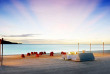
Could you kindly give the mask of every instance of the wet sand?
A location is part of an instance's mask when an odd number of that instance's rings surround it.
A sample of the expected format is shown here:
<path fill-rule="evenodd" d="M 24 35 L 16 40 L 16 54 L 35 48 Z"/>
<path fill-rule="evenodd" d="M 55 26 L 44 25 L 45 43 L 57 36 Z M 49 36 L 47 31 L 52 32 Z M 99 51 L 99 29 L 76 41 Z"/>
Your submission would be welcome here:
<path fill-rule="evenodd" d="M 0 74 L 110 74 L 110 54 L 103 54 L 105 55 L 98 53 L 93 54 L 95 55 L 95 59 L 96 59 L 95 61 L 79 62 L 69 61 L 71 60 L 67 61 L 66 61 L 62 59 L 60 54 L 56 54 L 53 56 L 49 56 L 49 54 L 45 55 L 41 55 L 40 57 L 35 57 L 35 55 L 27 56 L 25 57 L 27 58 L 21 58 L 20 55 L 16 55 L 4 56 L 4 62 L 2 67 L 0 67 Z"/>

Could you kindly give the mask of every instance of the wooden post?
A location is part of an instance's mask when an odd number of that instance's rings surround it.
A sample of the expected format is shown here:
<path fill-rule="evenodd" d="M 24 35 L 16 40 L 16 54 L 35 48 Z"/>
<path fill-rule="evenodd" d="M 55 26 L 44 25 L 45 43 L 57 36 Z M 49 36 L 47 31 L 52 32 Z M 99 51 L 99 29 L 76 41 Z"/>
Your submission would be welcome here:
<path fill-rule="evenodd" d="M 91 42 L 90 44 L 90 54 L 91 52 Z"/>
<path fill-rule="evenodd" d="M 104 41 L 103 43 L 103 56 L 104 54 Z"/>
<path fill-rule="evenodd" d="M 78 44 L 78 54 L 79 52 L 79 42 Z"/>
<path fill-rule="evenodd" d="M 3 37 L 2 39 L 2 54 L 1 63 L 1 67 L 3 64 Z"/>
<path fill-rule="evenodd" d="M 2 40 L 0 38 L 0 64 L 1 62 L 1 42 Z"/>

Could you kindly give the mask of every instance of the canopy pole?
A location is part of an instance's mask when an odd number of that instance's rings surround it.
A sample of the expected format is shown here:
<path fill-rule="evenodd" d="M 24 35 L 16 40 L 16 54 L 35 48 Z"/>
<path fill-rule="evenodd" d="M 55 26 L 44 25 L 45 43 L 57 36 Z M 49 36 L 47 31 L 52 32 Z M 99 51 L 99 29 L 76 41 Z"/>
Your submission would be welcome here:
<path fill-rule="evenodd" d="M 104 54 L 104 41 L 103 43 L 103 56 Z"/>
<path fill-rule="evenodd" d="M 90 54 L 91 52 L 91 42 L 90 44 Z"/>
<path fill-rule="evenodd" d="M 0 38 L 0 63 L 1 63 L 1 44 L 2 40 Z M 0 64 L 0 65 L 1 65 L 1 64 Z"/>
<path fill-rule="evenodd" d="M 78 44 L 78 54 L 79 52 L 79 42 Z"/>

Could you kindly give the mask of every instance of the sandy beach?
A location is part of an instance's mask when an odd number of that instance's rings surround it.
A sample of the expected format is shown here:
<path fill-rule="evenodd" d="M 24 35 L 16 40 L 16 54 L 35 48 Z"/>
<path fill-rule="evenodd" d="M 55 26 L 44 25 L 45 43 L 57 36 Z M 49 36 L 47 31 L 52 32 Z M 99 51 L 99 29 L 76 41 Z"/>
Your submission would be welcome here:
<path fill-rule="evenodd" d="M 39 57 L 35 57 L 35 55 L 27 56 L 25 57 L 27 58 L 21 58 L 20 55 L 16 55 L 4 56 L 4 62 L 2 67 L 0 67 L 0 74 L 81 74 L 79 73 L 84 74 L 110 74 L 110 54 L 103 54 L 105 55 L 98 53 L 93 54 L 95 55 L 95 59 L 96 59 L 95 61 L 79 62 L 70 61 L 66 61 L 62 59 L 60 54 L 56 54 L 53 56 L 49 56 L 49 54 L 43 55 L 42 55 Z"/>

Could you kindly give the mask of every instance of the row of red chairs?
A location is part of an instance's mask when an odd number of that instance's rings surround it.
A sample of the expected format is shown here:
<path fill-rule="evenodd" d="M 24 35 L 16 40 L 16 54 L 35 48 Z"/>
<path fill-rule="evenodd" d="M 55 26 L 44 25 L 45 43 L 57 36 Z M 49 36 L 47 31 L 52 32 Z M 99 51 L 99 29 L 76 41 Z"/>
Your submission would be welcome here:
<path fill-rule="evenodd" d="M 36 54 L 36 57 L 40 57 L 38 56 L 41 55 L 46 54 L 46 52 L 39 52 L 39 55 L 38 52 L 30 52 L 32 53 L 27 53 L 27 56 L 30 56 Z M 20 57 L 25 58 L 25 55 L 23 54 L 20 55 L 22 56 Z"/>
<path fill-rule="evenodd" d="M 28 56 L 36 54 L 36 57 L 40 57 L 38 56 L 41 55 L 46 54 L 46 52 L 39 52 L 39 55 L 38 52 L 30 52 L 32 53 L 27 53 L 27 57 Z M 50 52 L 50 56 L 53 56 L 54 54 L 54 52 Z M 67 55 L 65 54 L 67 53 L 62 51 L 61 54 L 63 55 Z M 25 55 L 23 54 L 20 56 L 23 58 L 25 58 Z"/>
<path fill-rule="evenodd" d="M 32 53 L 27 53 L 27 57 L 28 56 L 36 54 L 36 57 L 40 57 L 38 56 L 41 55 L 46 54 L 46 52 L 39 52 L 39 55 L 38 52 L 30 52 Z M 50 52 L 50 56 L 53 56 L 54 54 L 54 52 Z M 65 54 L 67 53 L 62 51 L 61 54 L 63 55 L 67 55 Z M 25 58 L 25 55 L 23 54 L 20 56 L 23 58 Z"/>
<path fill-rule="evenodd" d="M 40 55 L 46 54 L 46 52 L 39 52 L 39 56 Z M 38 52 L 31 52 L 31 55 L 38 54 Z"/>

